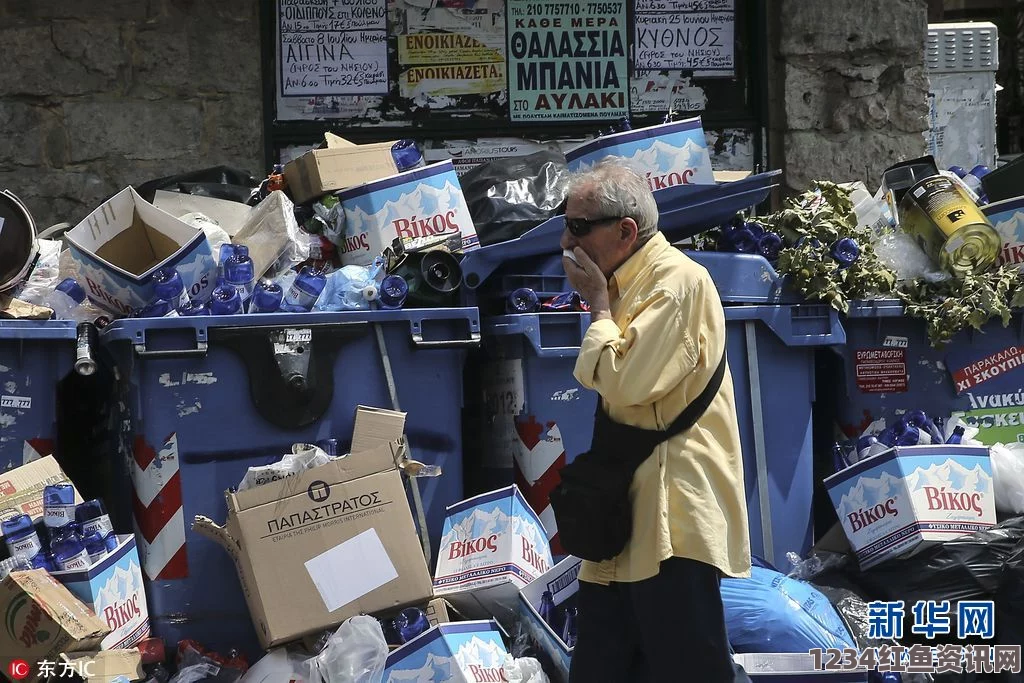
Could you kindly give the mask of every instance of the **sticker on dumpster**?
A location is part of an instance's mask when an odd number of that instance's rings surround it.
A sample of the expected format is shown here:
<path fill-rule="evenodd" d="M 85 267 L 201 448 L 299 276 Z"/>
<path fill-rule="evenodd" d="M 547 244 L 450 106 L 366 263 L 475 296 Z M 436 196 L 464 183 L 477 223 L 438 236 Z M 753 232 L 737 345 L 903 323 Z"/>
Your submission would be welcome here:
<path fill-rule="evenodd" d="M 1024 365 L 1024 346 L 1012 346 L 967 364 L 952 359 L 947 363 L 953 378 L 956 393 L 960 394 L 978 385 L 997 378 L 1008 372 Z"/>
<path fill-rule="evenodd" d="M 907 348 L 909 345 L 909 341 L 907 337 L 890 335 L 886 337 L 882 345 L 887 348 Z"/>
<path fill-rule="evenodd" d="M 291 343 L 307 343 L 311 341 L 312 333 L 310 328 L 303 328 L 301 329 L 286 329 L 285 334 L 286 342 Z"/>
<path fill-rule="evenodd" d="M 858 389 L 864 393 L 895 393 L 908 391 L 908 378 L 906 362 L 906 350 L 902 348 L 880 348 L 876 349 L 860 349 L 855 352 L 855 373 Z"/>
<path fill-rule="evenodd" d="M 21 410 L 31 409 L 32 401 L 32 397 L 26 397 L 9 395 L 0 396 L 0 408 L 11 408 Z"/>

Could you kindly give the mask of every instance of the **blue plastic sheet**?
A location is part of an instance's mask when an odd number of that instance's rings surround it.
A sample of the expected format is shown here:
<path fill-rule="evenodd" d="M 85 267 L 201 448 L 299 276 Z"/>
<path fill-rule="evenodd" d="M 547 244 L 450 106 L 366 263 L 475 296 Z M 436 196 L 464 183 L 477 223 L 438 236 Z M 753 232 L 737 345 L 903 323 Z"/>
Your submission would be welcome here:
<path fill-rule="evenodd" d="M 806 652 L 812 648 L 856 648 L 856 641 L 826 597 L 811 585 L 754 563 L 751 577 L 746 579 L 727 578 L 722 580 L 721 589 L 730 643 L 737 653 L 769 653 Z"/>

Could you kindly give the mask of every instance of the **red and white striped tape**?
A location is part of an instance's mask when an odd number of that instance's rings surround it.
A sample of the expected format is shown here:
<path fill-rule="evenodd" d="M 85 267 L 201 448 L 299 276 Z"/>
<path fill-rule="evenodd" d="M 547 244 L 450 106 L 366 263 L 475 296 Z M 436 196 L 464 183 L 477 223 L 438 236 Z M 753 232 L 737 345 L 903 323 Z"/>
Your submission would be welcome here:
<path fill-rule="evenodd" d="M 559 428 L 554 422 L 540 423 L 531 415 L 516 419 L 516 428 L 519 438 L 519 447 L 515 454 L 515 481 L 533 510 L 538 514 L 547 533 L 553 555 L 565 554 L 558 537 L 557 526 L 549 498 L 551 492 L 559 482 L 558 471 L 565 465 L 566 459 Z"/>
<path fill-rule="evenodd" d="M 177 434 L 171 433 L 157 452 L 139 434 L 134 441 L 131 477 L 133 484 L 133 503 L 136 534 L 141 564 L 150 580 L 187 578 L 188 572 L 185 539 L 185 527 L 181 480 L 179 467 Z"/>

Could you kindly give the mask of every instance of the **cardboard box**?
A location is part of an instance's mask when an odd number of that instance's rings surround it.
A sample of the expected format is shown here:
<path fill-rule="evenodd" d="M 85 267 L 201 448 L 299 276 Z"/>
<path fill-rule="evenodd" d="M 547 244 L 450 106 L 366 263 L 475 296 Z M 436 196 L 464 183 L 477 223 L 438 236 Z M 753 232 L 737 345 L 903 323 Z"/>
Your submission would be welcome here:
<path fill-rule="evenodd" d="M 470 621 L 454 624 L 443 624 L 432 628 L 393 652 L 387 658 L 383 679 L 384 683 L 403 683 L 425 681 L 448 681 L 456 683 L 476 683 L 486 681 L 504 681 L 503 665 L 507 653 L 499 629 L 493 621 Z"/>
<path fill-rule="evenodd" d="M 24 514 L 28 514 L 35 522 L 43 518 L 43 505 L 42 496 L 45 486 L 53 484 L 67 484 L 72 483 L 51 454 L 22 466 L 0 474 L 0 515 L 12 509 Z M 83 502 L 81 495 L 75 488 L 75 501 L 78 505 Z M 4 535 L 0 530 L 0 539 Z"/>
<path fill-rule="evenodd" d="M 71 655 L 62 654 L 61 659 L 70 663 L 71 667 L 77 672 L 81 672 L 87 683 L 111 683 L 119 677 L 123 677 L 131 681 L 144 680 L 146 676 L 142 663 L 142 654 L 136 649 L 117 649 Z M 63 666 L 58 671 L 63 671 Z"/>
<path fill-rule="evenodd" d="M 896 448 L 865 459 L 824 480 L 846 535 L 862 569 L 873 566 L 889 558 L 918 550 L 926 544 L 946 541 L 995 526 L 996 520 L 991 464 L 987 446 L 933 445 Z"/>
<path fill-rule="evenodd" d="M 608 156 L 617 157 L 645 176 L 652 191 L 683 184 L 714 184 L 715 180 L 700 117 L 690 119 L 604 136 L 584 144 L 566 153 L 569 169 L 573 171 L 584 171 L 590 169 Z"/>
<path fill-rule="evenodd" d="M 463 252 L 479 247 L 479 239 L 456 173 L 451 161 L 443 161 L 426 167 L 408 171 L 347 190 L 338 194 L 345 216 L 344 242 L 338 246 L 342 264 L 368 265 L 399 237 L 409 249 L 453 238 Z"/>
<path fill-rule="evenodd" d="M 577 593 L 579 588 L 578 576 L 582 562 L 579 558 L 569 557 L 519 591 L 519 608 L 523 626 L 527 632 L 544 652 L 550 657 L 563 681 L 567 681 L 570 663 L 573 651 L 540 615 L 539 609 L 544 591 L 551 592 L 556 609 Z"/>
<path fill-rule="evenodd" d="M 223 528 L 198 515 L 193 529 L 222 544 L 235 561 L 261 644 L 267 648 L 336 626 L 349 617 L 427 601 L 431 596 L 430 578 L 396 461 L 400 453 L 405 414 L 360 406 L 356 414 L 351 455 L 302 473 L 246 491 L 226 492 L 228 519 Z"/>
<path fill-rule="evenodd" d="M 987 205 L 982 208 L 982 212 L 999 234 L 1002 247 L 1000 253 L 998 265 L 1015 265 L 1020 269 L 1024 269 L 1024 197 L 1016 197 Z"/>
<path fill-rule="evenodd" d="M 173 267 L 178 271 L 190 296 L 207 301 L 216 284 L 216 263 L 204 232 L 185 223 L 145 201 L 129 186 L 104 203 L 65 235 L 69 249 L 90 300 L 100 307 L 117 315 L 126 315 L 152 301 L 154 294 L 153 274 L 162 267 Z"/>
<path fill-rule="evenodd" d="M 30 663 L 33 672 L 24 680 L 33 683 L 39 680 L 38 663 L 42 660 L 56 661 L 61 653 L 99 649 L 100 640 L 109 633 L 107 627 L 79 600 L 44 570 L 13 572 L 0 583 L 0 614 L 4 614 L 4 622 L 0 629 L 0 655 L 15 656 Z"/>
<path fill-rule="evenodd" d="M 311 150 L 286 164 L 283 170 L 290 195 L 298 203 L 303 203 L 328 193 L 349 188 L 396 174 L 398 169 L 391 151 L 396 141 L 359 145 L 332 134 L 326 134 L 326 148 Z"/>
<path fill-rule="evenodd" d="M 239 202 L 200 195 L 193 195 L 163 190 L 156 190 L 153 202 L 154 206 L 179 219 L 190 213 L 199 213 L 218 224 L 229 237 L 233 237 L 242 227 L 255 208 Z"/>
<path fill-rule="evenodd" d="M 110 633 L 102 642 L 102 649 L 118 649 L 129 648 L 150 635 L 150 627 L 146 597 L 137 549 L 135 535 L 119 536 L 119 544 L 116 549 L 101 561 L 82 571 L 58 571 L 51 574 L 93 611 L 110 628 Z"/>
<path fill-rule="evenodd" d="M 472 618 L 492 615 L 503 621 L 515 617 L 518 591 L 549 570 L 553 563 L 547 536 L 540 519 L 527 503 L 515 485 L 475 497 L 448 507 L 434 581 L 434 594 L 447 598 L 463 612 Z"/>

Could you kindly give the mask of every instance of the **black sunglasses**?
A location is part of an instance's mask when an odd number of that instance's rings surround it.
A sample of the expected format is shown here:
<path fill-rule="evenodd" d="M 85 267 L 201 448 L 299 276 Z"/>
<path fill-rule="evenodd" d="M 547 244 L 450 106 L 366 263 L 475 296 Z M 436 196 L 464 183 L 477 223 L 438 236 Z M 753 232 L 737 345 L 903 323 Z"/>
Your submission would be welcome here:
<path fill-rule="evenodd" d="M 565 218 L 565 224 L 570 233 L 576 237 L 583 237 L 590 233 L 597 225 L 611 221 L 622 220 L 622 216 L 607 216 L 603 217 L 590 219 L 582 218 Z"/>

